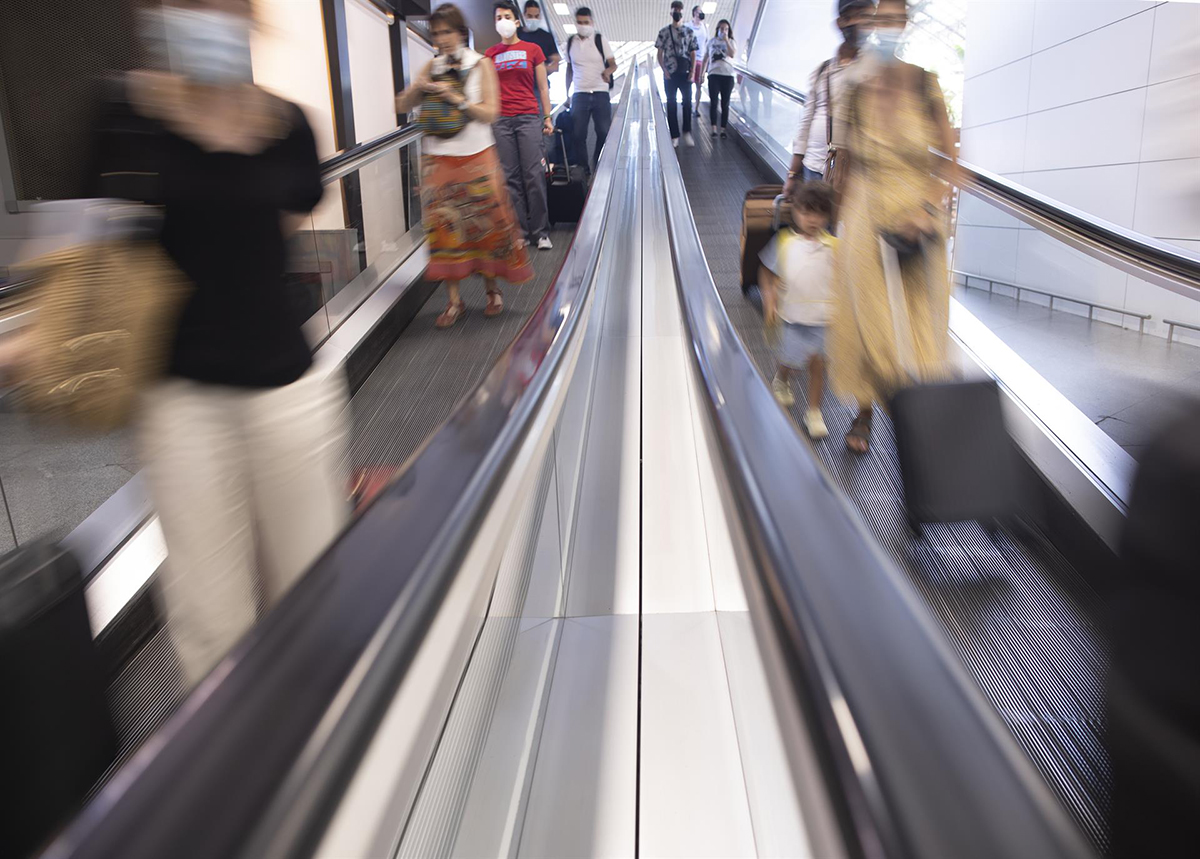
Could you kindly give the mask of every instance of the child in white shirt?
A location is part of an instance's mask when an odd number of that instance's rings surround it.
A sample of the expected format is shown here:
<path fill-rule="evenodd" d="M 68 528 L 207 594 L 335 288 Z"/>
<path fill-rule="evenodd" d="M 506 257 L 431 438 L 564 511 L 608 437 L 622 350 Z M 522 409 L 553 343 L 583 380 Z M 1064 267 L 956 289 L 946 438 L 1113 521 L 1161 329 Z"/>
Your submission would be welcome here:
<path fill-rule="evenodd" d="M 795 403 L 790 384 L 791 373 L 808 370 L 808 408 L 804 417 L 804 425 L 813 440 L 824 438 L 828 433 L 821 411 L 824 383 L 824 347 L 825 329 L 832 312 L 833 250 L 835 240 L 828 232 L 832 214 L 834 194 L 832 186 L 823 182 L 808 182 L 796 188 L 790 200 L 794 227 L 783 227 L 762 251 L 759 284 L 763 294 L 764 321 L 774 341 L 779 365 L 772 386 L 777 401 L 786 408 Z"/>

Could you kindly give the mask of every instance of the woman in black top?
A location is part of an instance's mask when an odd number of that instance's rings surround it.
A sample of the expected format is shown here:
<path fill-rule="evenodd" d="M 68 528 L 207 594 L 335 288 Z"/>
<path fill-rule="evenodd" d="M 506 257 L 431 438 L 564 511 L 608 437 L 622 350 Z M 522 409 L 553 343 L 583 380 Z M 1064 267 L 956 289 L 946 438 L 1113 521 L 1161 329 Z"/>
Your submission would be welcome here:
<path fill-rule="evenodd" d="M 160 582 L 173 636 L 189 684 L 197 682 L 254 621 L 257 606 L 274 603 L 342 528 L 348 512 L 340 471 L 344 446 L 345 385 L 340 372 L 315 366 L 302 329 L 303 313 L 289 298 L 284 278 L 286 236 L 319 201 L 322 189 L 313 133 L 299 108 L 253 86 L 249 57 L 250 7 L 248 0 L 178 0 L 146 14 L 146 34 L 170 68 L 130 73 L 100 122 L 95 151 L 98 196 L 134 199 L 163 207 L 161 244 L 194 286 L 175 332 L 167 379 L 147 393 L 140 431 L 148 481 L 169 551 Z"/>

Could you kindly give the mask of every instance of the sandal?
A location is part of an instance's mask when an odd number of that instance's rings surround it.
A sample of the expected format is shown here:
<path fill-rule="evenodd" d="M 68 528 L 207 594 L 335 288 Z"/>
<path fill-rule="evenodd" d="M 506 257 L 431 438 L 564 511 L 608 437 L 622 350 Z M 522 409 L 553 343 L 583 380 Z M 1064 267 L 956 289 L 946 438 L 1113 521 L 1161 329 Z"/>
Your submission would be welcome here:
<path fill-rule="evenodd" d="M 859 413 L 852 422 L 851 427 L 845 436 L 847 448 L 857 454 L 866 454 L 869 449 L 873 411 L 859 411 Z"/>
<path fill-rule="evenodd" d="M 484 316 L 490 318 L 500 315 L 504 309 L 502 293 L 498 289 L 487 291 L 487 305 L 484 311 Z"/>
<path fill-rule="evenodd" d="M 448 328 L 454 325 L 465 312 L 465 304 L 461 299 L 456 302 L 451 302 L 443 313 L 438 316 L 435 322 L 435 326 L 440 329 Z"/>

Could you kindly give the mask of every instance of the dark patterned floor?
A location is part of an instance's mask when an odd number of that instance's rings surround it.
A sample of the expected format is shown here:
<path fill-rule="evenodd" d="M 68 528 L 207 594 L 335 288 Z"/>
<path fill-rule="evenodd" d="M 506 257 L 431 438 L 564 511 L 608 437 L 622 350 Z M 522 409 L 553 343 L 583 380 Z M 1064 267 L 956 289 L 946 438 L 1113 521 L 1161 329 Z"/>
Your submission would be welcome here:
<path fill-rule="evenodd" d="M 870 455 L 859 457 L 847 452 L 842 440 L 853 415 L 850 408 L 827 397 L 824 409 L 831 436 L 812 446 L 829 471 L 858 506 L 872 531 L 903 569 L 941 623 L 962 661 L 1080 826 L 1102 853 L 1107 847 L 1111 773 L 1102 738 L 1104 647 L 1093 624 L 1099 600 L 1087 582 L 1050 546 L 1035 535 L 1002 530 L 993 538 L 975 523 L 926 526 L 922 540 L 911 538 L 905 526 L 894 443 L 886 416 L 877 414 Z M 765 377 L 775 368 L 763 334 L 760 312 L 741 295 L 739 238 L 743 197 L 748 188 L 766 181 L 733 138 L 712 139 L 706 117 L 701 122 L 695 148 L 678 150 L 695 220 L 713 276 L 730 317 Z M 801 390 L 791 414 L 797 423 L 806 408 Z"/>

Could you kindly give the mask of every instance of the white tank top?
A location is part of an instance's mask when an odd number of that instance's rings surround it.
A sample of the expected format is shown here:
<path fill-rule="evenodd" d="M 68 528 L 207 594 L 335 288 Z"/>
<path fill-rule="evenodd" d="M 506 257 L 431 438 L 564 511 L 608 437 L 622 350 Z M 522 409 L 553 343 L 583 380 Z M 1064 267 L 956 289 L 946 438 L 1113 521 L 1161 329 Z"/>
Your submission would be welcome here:
<path fill-rule="evenodd" d="M 471 119 L 458 134 L 450 138 L 443 138 L 427 135 L 423 138 L 424 153 L 436 156 L 451 156 L 462 157 L 476 154 L 494 145 L 494 140 L 491 125 Z M 460 68 L 469 72 L 464 88 L 464 95 L 471 104 L 479 104 L 482 100 L 482 72 L 477 68 L 482 55 L 464 47 Z M 439 55 L 433 59 L 433 73 L 439 73 L 445 70 L 445 59 Z"/>

